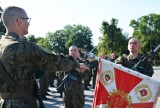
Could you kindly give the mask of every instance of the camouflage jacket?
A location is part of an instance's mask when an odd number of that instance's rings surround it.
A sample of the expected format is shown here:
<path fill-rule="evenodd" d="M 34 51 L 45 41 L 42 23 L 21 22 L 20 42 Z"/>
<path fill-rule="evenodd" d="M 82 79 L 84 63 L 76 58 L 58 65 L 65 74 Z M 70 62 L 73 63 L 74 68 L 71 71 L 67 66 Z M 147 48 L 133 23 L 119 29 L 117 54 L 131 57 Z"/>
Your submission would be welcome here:
<path fill-rule="evenodd" d="M 73 58 L 69 56 L 59 55 L 54 54 L 47 50 L 37 46 L 37 45 L 34 44 L 27 41 L 22 41 L 24 40 L 20 39 L 18 35 L 14 33 L 10 33 L 7 35 L 2 36 L 1 40 L 0 41 L 0 56 L 1 60 L 4 65 L 6 69 L 10 75 L 24 90 L 28 91 L 32 91 L 34 82 L 34 72 L 36 72 L 38 70 L 43 70 L 47 71 L 54 72 L 58 70 L 70 70 L 77 67 L 79 64 Z M 5 82 L 5 76 L 1 76 L 0 74 L 0 92 L 12 92 L 10 93 L 16 92 L 16 88 L 12 87 L 6 80 Z"/>
<path fill-rule="evenodd" d="M 83 80 L 88 79 L 90 75 L 91 73 L 92 75 L 92 71 L 91 70 L 97 68 L 98 66 L 98 61 L 96 60 L 89 61 L 87 60 L 85 61 L 77 59 L 78 62 L 86 64 L 90 69 L 90 70 L 85 70 L 85 72 L 84 73 L 80 73 L 76 70 L 75 69 L 73 75 L 78 78 L 78 82 L 81 83 L 82 81 Z M 67 72 L 65 73 L 67 73 L 71 72 L 69 71 Z M 73 70 L 72 69 L 72 71 L 73 71 Z"/>
<path fill-rule="evenodd" d="M 130 69 L 133 68 L 134 65 L 139 62 L 139 60 L 143 57 L 139 56 L 133 59 L 130 55 L 126 56 L 122 56 L 116 59 L 115 62 L 115 63 L 120 64 L 125 67 L 130 68 Z M 152 64 L 148 61 L 144 62 L 140 65 L 140 66 L 144 68 L 146 68 L 144 69 L 148 71 L 144 74 L 151 77 L 153 74 L 154 73 L 153 68 L 151 65 Z"/>
<path fill-rule="evenodd" d="M 76 69 L 72 70 L 73 73 L 71 74 L 78 79 L 77 81 L 73 81 L 72 78 L 71 81 L 72 83 L 72 80 L 73 82 L 81 84 L 82 82 L 82 80 L 87 79 L 89 76 L 91 72 L 90 70 L 86 70 L 82 73 L 80 73 L 76 70 L 74 70 Z M 78 59 L 76 59 L 77 62 L 86 64 L 87 65 L 85 61 Z M 67 71 L 66 74 L 70 73 L 71 71 Z"/>

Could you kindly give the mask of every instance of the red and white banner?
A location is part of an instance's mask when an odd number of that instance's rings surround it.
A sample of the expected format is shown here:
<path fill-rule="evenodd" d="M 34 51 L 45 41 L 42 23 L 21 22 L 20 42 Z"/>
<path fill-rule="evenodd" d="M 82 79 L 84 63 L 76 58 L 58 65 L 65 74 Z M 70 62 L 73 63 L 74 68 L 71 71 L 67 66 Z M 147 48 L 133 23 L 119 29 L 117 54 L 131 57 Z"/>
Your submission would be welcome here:
<path fill-rule="evenodd" d="M 103 59 L 100 59 L 99 62 L 98 73 L 95 91 L 94 98 L 92 106 L 92 108 L 154 108 L 159 92 L 158 94 L 160 87 L 160 82 L 152 78 L 134 71 L 130 69 L 124 67 L 120 65 L 107 61 Z"/>

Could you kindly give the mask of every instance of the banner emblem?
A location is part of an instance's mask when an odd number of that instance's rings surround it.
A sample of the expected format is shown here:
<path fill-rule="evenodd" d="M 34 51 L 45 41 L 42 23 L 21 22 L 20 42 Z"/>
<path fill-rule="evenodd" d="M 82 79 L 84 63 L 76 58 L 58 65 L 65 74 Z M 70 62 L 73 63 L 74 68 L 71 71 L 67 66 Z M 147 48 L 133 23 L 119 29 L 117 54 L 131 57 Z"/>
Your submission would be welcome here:
<path fill-rule="evenodd" d="M 112 84 L 114 80 L 114 76 L 112 71 L 110 69 L 109 71 L 102 73 L 100 79 L 101 77 L 101 80 L 104 85 L 108 85 Z"/>
<path fill-rule="evenodd" d="M 108 106 L 105 108 L 132 108 L 130 104 L 132 103 L 131 100 L 131 96 L 127 95 L 129 94 L 124 92 L 125 91 L 119 90 L 115 91 L 115 90 L 111 93 L 112 94 L 108 96 L 108 100 L 106 102 Z"/>
<path fill-rule="evenodd" d="M 135 93 L 139 101 L 140 100 L 142 102 L 146 102 L 150 100 L 152 98 L 152 94 L 151 90 L 147 84 L 142 84 L 138 86 L 135 88 Z"/>

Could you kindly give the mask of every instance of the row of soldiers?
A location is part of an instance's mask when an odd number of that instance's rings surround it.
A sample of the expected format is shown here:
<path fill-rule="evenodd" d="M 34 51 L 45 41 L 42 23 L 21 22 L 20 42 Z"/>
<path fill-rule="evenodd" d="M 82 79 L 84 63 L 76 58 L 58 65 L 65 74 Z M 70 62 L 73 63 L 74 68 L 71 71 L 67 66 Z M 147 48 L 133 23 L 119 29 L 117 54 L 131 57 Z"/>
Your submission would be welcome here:
<path fill-rule="evenodd" d="M 110 58 L 108 58 L 106 59 L 112 62 L 116 62 L 114 63 L 119 64 L 123 66 L 137 71 L 150 77 L 152 77 L 153 73 L 154 73 L 153 68 L 151 64 L 151 61 L 146 60 L 146 61 L 141 63 L 141 64 L 136 67 L 135 66 L 143 57 L 139 55 L 139 53 L 141 46 L 139 41 L 135 38 L 131 38 L 128 43 L 128 45 L 129 55 L 124 54 L 116 59 L 115 60 L 115 55 L 116 54 L 112 53 Z M 65 84 L 69 85 L 69 89 L 68 90 L 66 86 L 66 90 L 65 88 L 64 93 L 67 93 L 65 99 L 64 97 L 65 108 L 83 108 L 84 106 L 84 91 L 80 84 L 79 85 L 76 81 L 70 82 L 70 81 Z M 93 64 L 94 67 L 98 67 L 98 65 L 97 60 L 92 59 L 94 60 L 90 60 L 90 64 Z M 71 46 L 70 48 L 75 48 L 77 50 L 79 49 L 75 46 Z M 106 58 L 103 54 L 101 57 L 102 58 Z M 86 71 L 85 71 L 84 74 L 88 72 Z M 80 78 L 81 81 L 79 82 L 82 82 L 82 79 Z M 97 70 L 94 72 L 97 73 Z M 83 78 L 85 78 L 84 76 Z M 76 89 L 77 88 L 79 89 Z M 82 92 L 79 92 L 80 91 Z"/>
<path fill-rule="evenodd" d="M 65 71 L 57 71 L 56 73 L 50 72 L 45 72 L 45 74 L 41 77 L 39 79 L 40 89 L 42 98 L 44 99 L 42 100 L 47 100 L 47 99 L 46 95 L 50 95 L 46 92 L 51 90 L 47 89 L 50 87 L 58 87 L 61 83 L 63 78 L 65 77 L 66 73 Z M 95 88 L 95 84 L 96 80 L 98 63 L 97 60 L 93 61 L 92 60 L 92 65 L 94 61 L 95 62 L 94 65 L 91 66 L 91 62 L 90 64 L 89 61 L 86 60 L 86 57 L 85 59 L 81 57 L 78 58 L 82 60 L 82 62 L 86 62 L 86 64 L 89 64 L 90 70 L 86 70 L 87 72 L 87 77 L 83 80 L 84 84 L 83 85 L 85 90 L 89 90 L 91 89 L 87 86 L 92 86 L 93 90 Z M 114 62 L 114 61 L 116 58 L 115 53 L 111 53 L 109 57 L 107 57 L 105 53 L 101 53 L 101 56 L 100 57 L 104 59 L 108 60 L 112 62 Z M 62 93 L 59 94 L 61 94 L 60 96 L 62 97 Z M 89 83 L 93 82 L 92 83 L 92 84 Z M 78 48 L 77 45 L 76 47 Z"/>
<path fill-rule="evenodd" d="M 81 73 L 77 73 L 76 70 L 74 70 L 66 72 L 66 74 L 73 72 L 76 72 L 72 74 L 78 78 L 78 81 L 73 80 L 72 78 L 66 81 L 64 86 L 65 86 L 63 91 L 64 95 L 63 99 L 65 108 L 83 108 L 84 106 L 84 89 L 89 85 L 90 79 L 89 77 L 92 69 L 94 73 L 93 78 L 93 86 L 95 86 L 96 78 L 97 73 L 98 61 L 94 59 L 90 59 L 87 63 L 93 66 L 89 66 L 91 70 L 86 70 L 83 74 Z M 127 56 L 128 55 L 124 54 L 116 59 L 115 56 L 114 52 L 109 55 L 111 56 L 107 58 L 105 54 L 103 53 L 102 52 L 101 58 L 105 59 L 109 61 L 114 62 L 123 66 L 133 69 L 134 65 L 142 59 L 142 57 L 138 54 L 140 49 L 140 45 L 139 41 L 135 38 L 131 38 L 128 43 L 128 49 L 130 52 L 131 53 Z M 150 61 L 148 61 L 143 63 L 138 67 L 136 67 L 136 71 L 140 71 L 139 72 L 148 76 L 152 77 L 153 73 L 154 73 Z M 86 62 L 86 60 L 85 60 L 79 56 L 79 51 L 77 46 L 73 45 L 69 48 L 69 55 L 74 57 L 74 58 L 80 62 Z M 82 84 L 82 80 L 84 80 L 84 85 Z"/>
<path fill-rule="evenodd" d="M 38 108 L 37 102 L 37 98 L 36 98 L 34 93 L 35 81 L 35 77 L 37 74 L 41 74 L 41 71 L 49 72 L 55 73 L 57 71 L 65 71 L 68 76 L 70 76 L 68 80 L 64 83 L 63 99 L 65 108 L 84 108 L 84 88 L 82 82 L 82 80 L 86 78 L 89 67 L 85 65 L 82 59 L 81 61 L 77 46 L 72 45 L 69 49 L 69 56 L 63 55 L 55 54 L 32 43 L 22 40 L 23 36 L 27 34 L 31 18 L 29 18 L 25 10 L 19 7 L 14 6 L 10 6 L 5 8 L 2 14 L 1 18 L 6 29 L 7 33 L 1 37 L 0 44 L 0 53 L 1 61 L 0 68 L 1 72 L 0 79 L 0 108 Z M 115 60 L 115 63 L 120 64 L 126 67 L 131 68 L 142 58 L 138 54 L 140 48 L 140 44 L 138 40 L 134 38 L 130 38 L 128 45 L 128 49 L 131 53 L 127 56 L 122 56 Z M 153 69 L 148 60 L 147 62 L 143 63 L 138 71 L 146 75 L 151 76 L 153 75 Z M 92 64 L 98 66 L 94 61 L 98 62 L 95 60 L 91 61 Z M 6 74 L 1 75 L 5 72 Z"/>

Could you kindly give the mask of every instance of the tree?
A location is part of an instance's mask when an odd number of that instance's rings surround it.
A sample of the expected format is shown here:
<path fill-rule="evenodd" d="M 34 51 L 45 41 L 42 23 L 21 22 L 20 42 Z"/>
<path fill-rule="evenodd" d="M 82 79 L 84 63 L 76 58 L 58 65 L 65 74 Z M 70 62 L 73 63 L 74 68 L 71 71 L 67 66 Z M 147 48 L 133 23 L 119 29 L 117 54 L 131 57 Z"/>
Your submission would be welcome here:
<path fill-rule="evenodd" d="M 68 33 L 67 34 L 65 30 L 58 30 L 54 33 L 48 32 L 47 35 L 47 39 L 48 39 L 50 44 L 51 44 L 53 51 L 57 53 L 61 53 L 68 54 L 68 50 L 65 46 L 66 41 L 67 41 L 69 36 Z"/>
<path fill-rule="evenodd" d="M 93 48 L 91 40 L 92 34 L 91 30 L 88 27 L 80 25 L 76 25 L 70 26 L 72 25 L 66 25 L 63 30 L 58 30 L 54 33 L 49 32 L 48 34 L 47 32 L 47 36 L 52 47 L 54 51 L 54 52 L 59 53 L 69 54 L 68 53 L 68 48 L 72 45 L 76 45 L 80 48 L 84 48 L 88 50 L 91 50 Z"/>
<path fill-rule="evenodd" d="M 6 31 L 6 30 L 2 22 L 2 20 L 0 20 L 0 38 L 2 34 L 3 35 Z M 0 16 L 1 16 L 3 11 L 1 7 L 0 8 Z"/>
<path fill-rule="evenodd" d="M 136 38 L 140 41 L 142 48 L 141 52 L 142 54 L 149 53 L 149 51 L 153 50 L 159 43 L 160 41 L 160 15 L 158 14 L 150 14 L 143 16 L 137 19 L 137 21 L 135 20 L 131 20 L 130 25 L 134 30 L 133 34 L 135 38 Z M 160 54 L 160 52 L 158 52 L 157 56 L 153 57 L 155 58 L 155 64 L 158 59 L 156 58 L 159 58 Z"/>
<path fill-rule="evenodd" d="M 45 48 L 49 50 L 52 50 L 52 48 L 51 44 L 50 44 L 48 39 L 46 38 L 40 37 L 36 38 L 34 35 L 30 35 L 26 37 L 24 35 L 23 39 L 24 41 L 28 41 L 33 43 L 41 47 Z"/>
<path fill-rule="evenodd" d="M 146 15 L 139 18 L 138 18 L 137 22 L 136 20 L 131 20 L 130 25 L 133 29 L 134 30 L 133 35 L 133 36 L 139 40 L 142 46 L 142 53 L 144 53 L 148 52 L 152 49 L 154 48 L 159 44 L 160 40 L 160 15 L 156 14 L 148 14 L 150 15 Z"/>
<path fill-rule="evenodd" d="M 109 53 L 113 52 L 119 55 L 123 52 L 126 51 L 127 47 L 126 48 L 128 40 L 128 35 L 126 34 L 122 34 L 122 29 L 117 27 L 118 21 L 117 19 L 112 18 L 110 24 L 106 21 L 103 21 L 102 23 L 102 27 L 100 29 L 101 34 L 102 32 L 102 37 L 99 38 L 98 49 L 99 52 L 103 52 L 107 54 L 111 54 Z"/>
<path fill-rule="evenodd" d="M 38 37 L 40 38 L 36 38 L 37 42 L 36 45 L 37 43 L 37 45 L 52 51 L 53 50 L 51 44 L 50 44 L 48 39 L 46 38 Z"/>
<path fill-rule="evenodd" d="M 89 51 L 90 50 L 93 48 L 92 41 L 92 36 L 93 36 L 92 32 L 89 27 L 83 26 L 79 24 L 80 25 L 72 25 L 74 26 L 68 25 L 64 28 L 65 30 L 69 35 L 69 37 L 66 43 L 65 44 L 65 45 L 68 49 L 71 45 L 75 45 L 79 47 L 79 48 L 83 48 Z"/>

